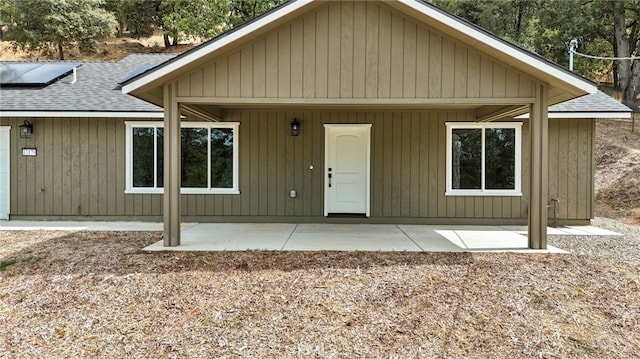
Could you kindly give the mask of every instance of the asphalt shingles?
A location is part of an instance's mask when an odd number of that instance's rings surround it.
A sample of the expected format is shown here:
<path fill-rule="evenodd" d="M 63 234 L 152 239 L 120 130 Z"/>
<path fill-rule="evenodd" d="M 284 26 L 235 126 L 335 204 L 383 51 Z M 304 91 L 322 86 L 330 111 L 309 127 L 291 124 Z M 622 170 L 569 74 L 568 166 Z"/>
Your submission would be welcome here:
<path fill-rule="evenodd" d="M 0 111 L 35 111 L 68 112 L 162 112 L 161 108 L 125 94 L 121 92 L 120 82 L 142 65 L 158 65 L 176 56 L 175 54 L 132 54 L 117 62 L 85 62 L 77 71 L 77 82 L 72 84 L 72 74 L 44 88 L 1 88 L 0 93 Z M 598 112 L 630 112 L 629 108 L 602 92 L 598 92 L 549 107 L 549 112 L 577 112 L 581 113 Z"/>
<path fill-rule="evenodd" d="M 0 111 L 37 111 L 88 112 L 162 112 L 161 108 L 128 95 L 122 93 L 118 83 L 137 68 L 142 65 L 150 64 L 157 65 L 175 56 L 174 54 L 132 54 L 117 62 L 84 62 L 77 70 L 77 81 L 72 83 L 72 74 L 44 88 L 1 88 L 0 93 Z"/>
<path fill-rule="evenodd" d="M 598 113 L 603 112 L 622 112 L 627 113 L 632 111 L 628 107 L 606 94 L 600 91 L 597 92 L 597 93 L 580 97 L 575 99 L 558 104 L 550 107 L 548 112 L 560 112 L 564 113 L 569 112 L 578 112 L 583 113 L 594 112 Z"/>

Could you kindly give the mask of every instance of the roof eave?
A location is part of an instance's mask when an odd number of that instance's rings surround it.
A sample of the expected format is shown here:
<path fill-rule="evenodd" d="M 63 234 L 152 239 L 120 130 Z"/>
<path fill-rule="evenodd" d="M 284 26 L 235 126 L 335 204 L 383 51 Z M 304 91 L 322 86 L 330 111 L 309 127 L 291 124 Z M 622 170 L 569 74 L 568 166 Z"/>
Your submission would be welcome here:
<path fill-rule="evenodd" d="M 627 112 L 594 111 L 574 112 L 551 112 L 551 110 L 548 114 L 548 118 L 553 119 L 631 119 L 631 111 Z M 529 119 L 529 113 L 528 113 L 514 117 L 516 119 Z"/>
<path fill-rule="evenodd" d="M 50 111 L 44 110 L 0 110 L 0 117 L 32 118 L 36 117 L 59 118 L 75 118 L 79 117 L 84 118 L 163 118 L 164 114 L 163 111 L 60 111 L 54 110 Z"/>

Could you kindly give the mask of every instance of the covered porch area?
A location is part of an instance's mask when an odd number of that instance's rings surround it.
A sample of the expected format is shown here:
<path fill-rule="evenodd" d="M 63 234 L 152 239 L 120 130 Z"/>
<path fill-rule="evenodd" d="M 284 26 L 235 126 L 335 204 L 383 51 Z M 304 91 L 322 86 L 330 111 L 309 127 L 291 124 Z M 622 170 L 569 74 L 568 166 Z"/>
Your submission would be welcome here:
<path fill-rule="evenodd" d="M 548 106 L 596 91 L 595 85 L 423 2 L 401 1 L 349 2 L 296 1 L 285 5 L 124 83 L 123 92 L 163 107 L 163 187 L 164 247 L 184 247 L 188 232 L 181 232 L 181 222 L 194 213 L 203 221 L 276 222 L 303 223 L 326 219 L 332 214 L 358 215 L 390 223 L 406 219 L 419 226 L 427 223 L 444 224 L 463 220 L 465 225 L 527 223 L 525 243 L 506 246 L 546 250 L 549 191 Z M 181 167 L 181 127 L 195 116 L 204 128 L 233 123 L 233 144 L 240 142 L 233 182 L 224 194 L 211 186 L 211 193 L 199 198 L 185 191 Z M 457 129 L 471 133 L 473 162 L 466 173 L 473 173 L 473 184 L 466 186 L 454 181 L 451 139 Z M 493 176 L 506 182 L 486 186 L 485 144 L 488 132 L 504 135 L 497 141 L 510 149 L 508 155 L 496 155 L 495 168 L 504 168 L 508 174 Z M 355 164 L 353 187 L 338 194 L 334 157 Z M 390 226 L 387 238 L 396 236 L 408 241 L 406 248 L 421 248 L 402 226 Z M 288 230 L 288 242 L 278 244 L 282 250 L 314 226 L 304 224 Z M 338 133 L 327 130 L 328 126 L 367 127 L 367 130 Z M 290 121 L 301 123 L 300 134 L 288 136 L 283 130 Z M 337 198 L 363 204 L 356 209 L 332 206 Z M 334 139 L 339 136 L 365 139 L 340 147 Z M 447 249 L 450 243 L 440 241 L 442 237 L 421 234 Z M 513 121 L 514 116 L 529 113 L 528 121 Z M 519 122 L 500 128 L 499 122 Z M 195 198 L 190 207 L 181 204 Z M 470 249 L 460 242 L 457 248 Z M 492 247 L 489 234 L 486 246 Z M 375 233 L 362 232 L 372 238 Z"/>

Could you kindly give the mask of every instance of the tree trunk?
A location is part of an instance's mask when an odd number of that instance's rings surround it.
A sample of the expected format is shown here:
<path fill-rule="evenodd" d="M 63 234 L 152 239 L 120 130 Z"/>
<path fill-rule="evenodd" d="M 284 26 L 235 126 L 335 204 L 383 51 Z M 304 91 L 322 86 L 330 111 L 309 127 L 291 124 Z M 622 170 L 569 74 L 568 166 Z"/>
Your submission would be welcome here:
<path fill-rule="evenodd" d="M 119 28 L 118 26 L 116 37 L 118 38 L 122 38 L 124 33 L 124 21 L 122 18 L 118 21 L 119 23 Z"/>
<path fill-rule="evenodd" d="M 63 47 L 62 42 L 58 42 L 58 44 L 59 60 L 65 60 L 64 57 Z"/>
<path fill-rule="evenodd" d="M 624 1 L 617 0 L 611 2 L 613 12 L 614 24 L 614 34 L 617 51 L 616 56 L 619 57 L 630 57 L 629 44 L 629 38 L 626 29 L 625 12 Z M 631 73 L 631 60 L 618 60 L 616 65 L 617 69 L 617 80 L 614 86 L 623 93 L 623 103 L 630 107 L 634 106 L 634 102 L 635 102 L 633 86 L 630 86 L 632 74 Z"/>
<path fill-rule="evenodd" d="M 640 93 L 640 86 L 637 85 L 640 83 L 640 61 L 634 60 L 631 71 L 631 77 L 630 82 L 623 95 L 623 103 L 632 109 L 632 111 L 636 112 L 640 110 L 637 104 L 638 100 L 638 96 Z"/>
<path fill-rule="evenodd" d="M 171 46 L 171 45 L 168 34 L 164 33 L 163 36 L 164 44 L 165 48 L 167 48 Z"/>

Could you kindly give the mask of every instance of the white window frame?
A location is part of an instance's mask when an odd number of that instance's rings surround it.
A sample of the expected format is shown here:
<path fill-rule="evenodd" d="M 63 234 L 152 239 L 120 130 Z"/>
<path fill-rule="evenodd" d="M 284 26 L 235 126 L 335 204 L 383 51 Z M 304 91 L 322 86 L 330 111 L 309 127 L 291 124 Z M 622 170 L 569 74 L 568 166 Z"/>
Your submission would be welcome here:
<path fill-rule="evenodd" d="M 521 185 L 521 180 L 522 174 L 521 170 L 522 136 L 522 123 L 518 122 L 473 123 L 461 122 L 448 122 L 446 125 L 447 134 L 446 135 L 446 196 L 522 196 Z M 491 128 L 510 128 L 515 129 L 515 167 L 514 171 L 515 177 L 515 189 L 485 189 L 485 130 Z M 453 158 L 452 153 L 452 133 L 454 129 L 482 129 L 482 134 L 481 189 L 452 189 L 452 162 Z"/>
<path fill-rule="evenodd" d="M 239 126 L 240 122 L 181 122 L 181 128 L 207 128 L 209 132 L 209 137 L 212 129 L 230 128 L 233 132 L 233 183 L 232 188 L 211 188 L 211 171 L 208 171 L 207 188 L 195 188 L 185 187 L 181 188 L 181 194 L 240 194 L 239 187 Z M 126 131 L 126 168 L 125 172 L 126 180 L 126 186 L 125 193 L 130 194 L 164 194 L 164 187 L 133 187 L 133 128 L 164 128 L 164 121 L 125 121 Z M 211 141 L 209 139 L 207 160 L 210 166 L 211 161 Z M 154 151 L 154 167 L 157 166 L 157 151 Z M 157 136 L 154 139 L 154 147 L 157 148 Z M 154 168 L 154 176 L 157 176 L 157 168 Z M 157 179 L 153 179 L 155 184 Z"/>

